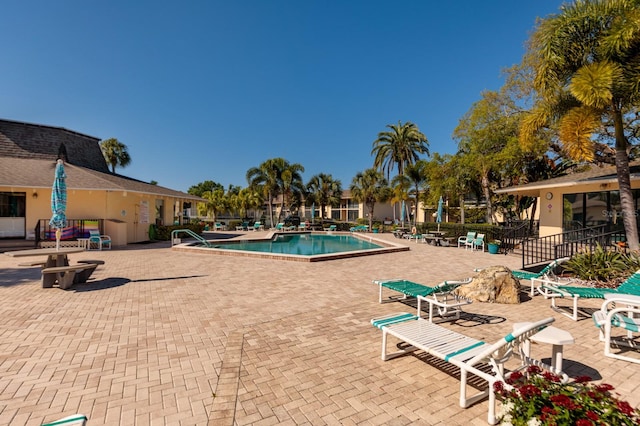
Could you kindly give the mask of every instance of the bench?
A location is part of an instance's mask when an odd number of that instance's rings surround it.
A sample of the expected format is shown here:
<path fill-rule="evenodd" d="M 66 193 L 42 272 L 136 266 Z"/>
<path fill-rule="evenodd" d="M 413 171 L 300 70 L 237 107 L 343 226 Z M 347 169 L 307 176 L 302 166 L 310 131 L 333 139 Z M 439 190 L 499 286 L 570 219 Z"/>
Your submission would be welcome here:
<path fill-rule="evenodd" d="M 44 268 L 42 271 L 42 284 L 43 288 L 51 288 L 56 280 L 60 288 L 65 289 L 69 288 L 74 282 L 85 282 L 98 265 L 84 263 L 74 265 L 54 267 Z M 89 273 L 81 273 L 86 271 Z M 76 280 L 76 275 L 79 278 Z"/>
<path fill-rule="evenodd" d="M 46 264 L 48 262 L 44 261 L 30 261 L 32 262 L 27 262 L 19 263 L 19 266 L 30 267 L 37 266 L 43 268 Z"/>
<path fill-rule="evenodd" d="M 78 260 L 78 263 L 93 264 L 100 265 L 104 265 L 105 263 L 105 261 L 101 260 L 96 260 L 87 259 L 83 260 Z"/>
<path fill-rule="evenodd" d="M 494 425 L 497 421 L 494 383 L 502 382 L 506 390 L 513 389 L 508 383 L 508 379 L 512 372 L 526 370 L 531 364 L 550 372 L 554 372 L 552 367 L 530 357 L 524 350 L 525 344 L 537 333 L 554 321 L 552 317 L 526 324 L 492 344 L 473 338 L 436 324 L 409 313 L 398 313 L 370 320 L 372 325 L 382 330 L 382 360 L 386 361 L 413 351 L 420 350 L 447 363 L 458 367 L 460 371 L 460 385 L 459 404 L 463 409 L 487 397 L 489 401 L 487 422 Z M 474 395 L 467 397 L 467 377 L 471 374 L 487 382 L 487 388 Z M 520 355 L 522 363 L 519 368 L 507 372 L 503 365 L 515 353 Z M 387 353 L 387 340 L 388 334 L 404 343 L 397 346 L 400 350 L 393 353 Z M 559 377 L 562 383 L 568 382 L 568 375 L 561 373 Z M 433 363 L 438 366 L 439 362 Z"/>

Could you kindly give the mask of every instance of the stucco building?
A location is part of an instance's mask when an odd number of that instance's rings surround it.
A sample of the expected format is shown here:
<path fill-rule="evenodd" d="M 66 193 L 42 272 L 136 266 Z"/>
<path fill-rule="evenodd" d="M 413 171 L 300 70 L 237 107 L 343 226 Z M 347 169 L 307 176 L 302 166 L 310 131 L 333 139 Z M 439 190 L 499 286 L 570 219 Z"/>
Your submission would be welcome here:
<path fill-rule="evenodd" d="M 173 224 L 176 220 L 182 221 L 185 207 L 203 200 L 190 194 L 151 184 L 110 172 L 99 146 L 100 139 L 62 128 L 0 119 L 0 238 L 47 239 L 48 220 L 51 216 L 50 199 L 56 161 L 59 157 L 64 161 L 67 189 L 67 217 L 72 224 L 85 220 L 98 220 L 102 232 L 110 235 L 115 246 L 148 240 L 149 224 Z"/>

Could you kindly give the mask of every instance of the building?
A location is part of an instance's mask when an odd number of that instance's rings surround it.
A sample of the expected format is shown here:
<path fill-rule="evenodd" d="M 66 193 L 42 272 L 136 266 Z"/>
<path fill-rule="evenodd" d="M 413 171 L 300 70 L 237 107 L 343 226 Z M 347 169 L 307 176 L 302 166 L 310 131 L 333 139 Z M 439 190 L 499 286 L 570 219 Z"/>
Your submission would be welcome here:
<path fill-rule="evenodd" d="M 495 190 L 499 194 L 508 194 L 522 196 L 538 197 L 539 203 L 538 207 L 540 228 L 539 233 L 541 237 L 560 233 L 568 230 L 599 225 L 609 225 L 612 230 L 623 230 L 622 216 L 616 167 L 611 165 L 601 167 L 595 166 L 584 172 L 571 174 L 556 178 Z M 634 196 L 635 216 L 637 221 L 640 205 L 640 162 L 632 162 L 630 166 L 631 184 Z"/>
<path fill-rule="evenodd" d="M 171 224 L 184 221 L 183 213 L 187 207 L 203 200 L 190 194 L 151 184 L 110 172 L 100 149 L 99 139 L 62 128 L 0 119 L 0 238 L 47 239 L 48 220 L 51 216 L 50 200 L 56 162 L 59 157 L 64 160 L 67 190 L 67 217 L 71 222 L 98 219 L 102 232 L 110 235 L 114 245 L 122 245 L 149 240 L 149 224 Z"/>

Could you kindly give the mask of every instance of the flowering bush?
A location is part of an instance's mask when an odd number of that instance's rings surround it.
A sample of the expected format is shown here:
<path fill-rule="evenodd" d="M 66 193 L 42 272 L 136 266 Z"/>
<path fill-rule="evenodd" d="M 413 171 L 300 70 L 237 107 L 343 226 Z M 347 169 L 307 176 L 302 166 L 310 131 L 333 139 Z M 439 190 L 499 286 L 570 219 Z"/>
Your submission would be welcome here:
<path fill-rule="evenodd" d="M 584 426 L 605 425 L 609 426 L 624 425 L 640 425 L 640 410 L 632 408 L 628 403 L 619 399 L 611 392 L 614 388 L 607 384 L 589 384 L 590 377 L 578 377 L 574 382 L 562 384 L 559 376 L 543 370 L 536 366 L 530 366 L 525 374 L 514 372 L 507 381 L 507 386 L 501 382 L 494 383 L 494 388 L 497 394 L 501 396 L 503 401 L 503 411 L 502 424 L 517 426 L 567 425 Z"/>

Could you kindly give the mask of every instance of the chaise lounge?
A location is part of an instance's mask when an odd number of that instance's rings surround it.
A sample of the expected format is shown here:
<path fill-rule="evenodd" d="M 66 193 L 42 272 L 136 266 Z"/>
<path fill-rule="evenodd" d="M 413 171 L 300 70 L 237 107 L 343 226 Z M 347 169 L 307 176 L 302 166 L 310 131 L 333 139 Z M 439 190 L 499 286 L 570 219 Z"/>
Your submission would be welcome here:
<path fill-rule="evenodd" d="M 407 313 L 398 313 L 380 318 L 371 319 L 372 325 L 382 330 L 382 360 L 386 361 L 417 350 L 421 350 L 460 369 L 460 387 L 459 404 L 464 409 L 488 396 L 489 399 L 487 421 L 491 424 L 496 424 L 496 400 L 494 384 L 502 381 L 506 389 L 510 388 L 506 380 L 515 371 L 519 371 L 534 365 L 553 373 L 552 367 L 529 357 L 524 349 L 530 338 L 553 322 L 554 318 L 548 318 L 522 326 L 493 344 L 475 339 Z M 470 373 L 487 382 L 488 388 L 467 398 L 467 378 Z M 387 342 L 388 334 L 410 346 L 393 353 L 387 353 Z M 521 366 L 514 371 L 505 372 L 504 364 L 514 353 L 518 353 L 522 361 Z M 562 382 L 568 381 L 568 377 L 562 373 Z"/>
<path fill-rule="evenodd" d="M 470 283 L 473 278 L 468 278 L 461 280 L 455 280 L 445 281 L 433 287 L 402 279 L 375 280 L 371 281 L 379 286 L 379 303 L 383 303 L 383 287 L 396 292 L 401 293 L 401 297 L 390 297 L 388 301 L 392 301 L 406 299 L 407 296 L 412 297 L 420 296 L 425 297 L 437 293 L 449 292 L 461 285 Z"/>
<path fill-rule="evenodd" d="M 637 334 L 640 330 L 640 296 L 623 295 L 613 294 L 606 294 L 605 299 L 600 310 L 596 311 L 592 316 L 595 324 L 599 329 L 599 339 L 605 344 L 604 351 L 605 356 L 640 364 L 640 356 L 633 357 L 624 355 L 624 351 L 612 352 L 612 344 L 619 348 L 622 346 L 638 350 L 640 347 Z M 612 332 L 614 328 L 628 331 L 626 337 L 612 336 Z M 633 333 L 637 333 L 635 339 Z"/>
<path fill-rule="evenodd" d="M 605 299 L 605 295 L 610 294 L 615 294 L 622 297 L 626 295 L 640 296 L 640 269 L 628 278 L 616 289 L 583 287 L 563 285 L 557 285 L 547 282 L 542 282 L 537 291 L 546 298 L 551 298 L 551 308 L 568 317 L 575 321 L 578 321 L 578 302 L 580 298 L 590 298 Z M 556 298 L 568 298 L 572 299 L 572 309 L 571 313 L 567 313 L 563 308 L 556 305 Z"/>

